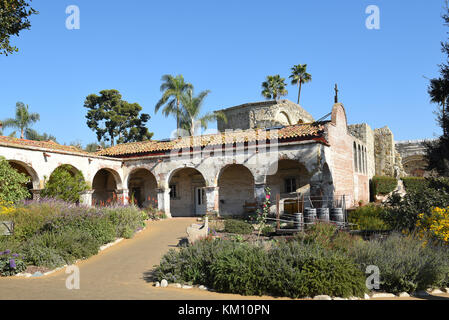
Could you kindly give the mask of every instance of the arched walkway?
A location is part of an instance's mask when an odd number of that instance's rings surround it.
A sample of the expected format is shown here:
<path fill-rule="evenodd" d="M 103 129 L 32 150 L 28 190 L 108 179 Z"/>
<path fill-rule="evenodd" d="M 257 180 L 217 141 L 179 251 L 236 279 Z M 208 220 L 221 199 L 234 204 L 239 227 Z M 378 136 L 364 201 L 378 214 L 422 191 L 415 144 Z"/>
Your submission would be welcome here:
<path fill-rule="evenodd" d="M 130 201 L 134 201 L 137 206 L 141 208 L 145 208 L 150 206 L 157 209 L 157 182 L 155 177 L 150 171 L 146 169 L 141 168 L 135 170 L 131 172 L 128 178 L 128 186 Z"/>
<path fill-rule="evenodd" d="M 184 217 L 200 215 L 204 215 L 206 212 L 206 198 L 205 191 L 206 183 L 202 174 L 197 170 L 193 168 L 182 168 L 174 171 L 169 178 L 170 198 L 170 212 L 173 217 Z"/>
<path fill-rule="evenodd" d="M 28 199 L 32 199 L 33 197 L 31 190 L 40 188 L 39 187 L 39 179 L 38 175 L 34 169 L 30 166 L 20 161 L 14 160 L 8 160 L 8 162 L 12 168 L 16 170 L 16 171 L 25 175 L 30 179 L 26 186 L 30 193 Z"/>
<path fill-rule="evenodd" d="M 244 214 L 244 206 L 246 202 L 255 202 L 254 187 L 254 179 L 253 175 L 249 169 L 243 165 L 234 164 L 224 167 L 221 171 L 218 178 L 219 196 L 219 209 L 220 215 L 239 215 Z"/>
<path fill-rule="evenodd" d="M 111 169 L 104 168 L 99 170 L 94 177 L 92 184 L 93 193 L 92 198 L 93 205 L 103 205 L 113 201 L 116 196 L 117 198 L 117 189 L 121 183 L 118 175 L 115 171 Z"/>

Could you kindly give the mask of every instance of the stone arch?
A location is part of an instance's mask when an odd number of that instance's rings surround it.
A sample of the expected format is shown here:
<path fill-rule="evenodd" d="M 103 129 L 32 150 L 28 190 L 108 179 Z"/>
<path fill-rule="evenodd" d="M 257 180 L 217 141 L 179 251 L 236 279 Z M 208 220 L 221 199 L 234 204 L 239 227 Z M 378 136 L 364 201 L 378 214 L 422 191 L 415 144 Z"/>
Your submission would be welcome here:
<path fill-rule="evenodd" d="M 113 198 L 117 196 L 117 190 L 122 189 L 122 182 L 119 174 L 115 170 L 108 168 L 100 168 L 96 173 L 93 178 L 91 185 L 93 190 L 92 199 L 94 205 L 104 204 L 115 199 Z"/>
<path fill-rule="evenodd" d="M 286 111 L 282 110 L 281 110 L 276 114 L 275 118 L 275 122 L 277 122 L 283 125 L 292 125 L 292 121 L 291 121 L 290 117 Z"/>
<path fill-rule="evenodd" d="M 141 208 L 150 207 L 157 208 L 157 190 L 158 186 L 156 178 L 154 174 L 148 169 L 143 167 L 139 167 L 132 170 L 128 175 L 126 179 L 126 185 L 129 192 L 130 201 L 133 200 L 136 205 Z"/>
<path fill-rule="evenodd" d="M 217 184 L 219 188 L 219 209 L 220 215 L 240 215 L 244 213 L 244 206 L 246 202 L 255 202 L 255 196 L 254 192 L 255 188 L 255 178 L 251 170 L 247 167 L 241 164 L 230 164 L 223 167 L 218 174 L 217 179 Z"/>
<path fill-rule="evenodd" d="M 32 198 L 32 195 L 31 190 L 40 188 L 40 181 L 39 176 L 32 166 L 24 162 L 17 160 L 7 160 L 11 167 L 20 173 L 24 174 L 30 178 L 30 182 L 27 184 L 27 188 L 30 192 L 30 198 Z"/>
<path fill-rule="evenodd" d="M 186 167 L 174 169 L 168 176 L 167 184 L 170 190 L 170 212 L 173 217 L 183 217 L 203 215 L 206 214 L 206 193 L 205 195 L 206 180 L 202 172 L 201 172 L 196 168 L 186 166 Z"/>
<path fill-rule="evenodd" d="M 409 175 L 411 176 L 422 177 L 426 177 L 427 175 L 426 169 L 428 164 L 428 162 L 425 156 L 423 155 L 411 155 L 413 156 L 405 157 L 402 161 L 403 167 L 405 172 Z"/>

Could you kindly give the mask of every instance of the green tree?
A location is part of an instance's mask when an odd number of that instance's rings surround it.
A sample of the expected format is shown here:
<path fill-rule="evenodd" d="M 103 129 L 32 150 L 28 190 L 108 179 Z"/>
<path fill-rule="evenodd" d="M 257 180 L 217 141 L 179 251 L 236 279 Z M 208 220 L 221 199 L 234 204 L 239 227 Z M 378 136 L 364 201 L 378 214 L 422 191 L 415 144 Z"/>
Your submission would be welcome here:
<path fill-rule="evenodd" d="M 10 165 L 3 157 L 0 157 L 0 201 L 16 203 L 29 197 L 30 194 L 26 186 L 30 179 L 24 174 L 18 172 L 13 168 Z"/>
<path fill-rule="evenodd" d="M 69 165 L 63 165 L 54 170 L 41 193 L 42 198 L 54 198 L 73 203 L 79 203 L 81 194 L 87 190 L 88 190 L 88 186 L 81 172 L 78 171 L 74 172 L 73 168 Z"/>
<path fill-rule="evenodd" d="M 298 106 L 300 103 L 300 98 L 302 86 L 304 83 L 308 83 L 312 80 L 312 76 L 308 73 L 307 72 L 307 64 L 299 64 L 294 66 L 291 70 L 292 72 L 289 78 L 292 79 L 291 84 L 293 85 L 297 85 L 298 87 Z"/>
<path fill-rule="evenodd" d="M 88 95 L 83 106 L 89 110 L 86 116 L 88 127 L 96 132 L 98 141 L 109 141 L 113 146 L 117 139 L 117 143 L 122 143 L 149 140 L 153 134 L 145 126 L 150 118 L 149 114 L 141 113 L 142 107 L 137 103 L 130 103 L 123 100 L 119 91 L 113 89 L 100 91 L 100 96 L 94 94 Z"/>
<path fill-rule="evenodd" d="M 57 142 L 56 137 L 50 134 L 45 133 L 41 134 L 40 135 L 37 131 L 30 128 L 29 128 L 25 130 L 25 138 L 29 140 L 38 141 L 52 141 Z"/>
<path fill-rule="evenodd" d="M 274 76 L 267 76 L 266 81 L 262 83 L 262 94 L 265 98 L 269 100 L 271 99 L 276 100 L 279 98 L 288 94 L 288 92 L 286 88 L 285 78 L 281 78 L 279 74 Z"/>
<path fill-rule="evenodd" d="M 204 100 L 210 92 L 209 90 L 203 91 L 196 97 L 193 94 L 193 90 L 190 89 L 185 93 L 181 96 L 180 100 L 182 105 L 182 110 L 180 116 L 180 127 L 188 132 L 192 137 L 195 133 L 197 124 L 201 126 L 202 128 L 207 129 L 208 123 L 212 121 L 215 121 L 219 118 L 227 121 L 226 117 L 223 112 L 208 113 L 202 116 L 200 116 Z"/>
<path fill-rule="evenodd" d="M 31 24 L 28 18 L 32 15 L 39 13 L 29 6 L 31 5 L 25 0 L 0 0 L 0 55 L 3 54 L 7 55 L 18 51 L 18 49 L 10 44 L 10 36 L 19 36 L 20 31 L 31 28 Z"/>
<path fill-rule="evenodd" d="M 16 102 L 16 113 L 14 118 L 7 119 L 3 121 L 3 128 L 15 128 L 20 130 L 20 139 L 24 139 L 25 135 L 25 131 L 33 124 L 40 120 L 40 115 L 37 113 L 29 113 L 29 106 L 24 104 L 23 102 Z"/>
<path fill-rule="evenodd" d="M 160 91 L 164 93 L 161 98 L 158 102 L 155 107 L 155 113 L 157 113 L 161 107 L 165 105 L 162 111 L 164 116 L 175 115 L 177 120 L 177 131 L 180 127 L 180 120 L 181 112 L 180 108 L 181 100 L 181 96 L 189 90 L 193 90 L 193 85 L 185 82 L 184 77 L 181 75 L 174 77 L 170 75 L 163 75 L 161 81 L 163 82 L 160 87 Z"/>

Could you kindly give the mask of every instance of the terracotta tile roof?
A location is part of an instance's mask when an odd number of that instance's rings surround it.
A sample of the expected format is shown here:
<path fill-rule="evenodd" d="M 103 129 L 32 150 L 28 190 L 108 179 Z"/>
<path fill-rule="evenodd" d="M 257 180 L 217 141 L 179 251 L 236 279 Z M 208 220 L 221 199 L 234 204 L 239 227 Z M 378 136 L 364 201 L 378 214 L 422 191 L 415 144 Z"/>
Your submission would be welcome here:
<path fill-rule="evenodd" d="M 274 138 L 278 135 L 279 141 L 291 139 L 302 140 L 311 140 L 317 138 L 321 138 L 324 131 L 324 122 L 312 123 L 289 126 L 278 129 L 267 130 L 263 129 L 253 129 L 208 135 L 185 137 L 168 141 L 149 141 L 123 144 L 117 145 L 100 151 L 95 154 L 102 156 L 123 156 L 138 155 L 162 152 L 184 148 L 209 146 L 238 143 L 261 141 Z"/>
<path fill-rule="evenodd" d="M 48 151 L 61 151 L 71 153 L 81 153 L 86 154 L 88 153 L 76 147 L 72 146 L 67 146 L 61 145 L 53 141 L 36 141 L 16 138 L 4 136 L 0 136 L 0 146 L 22 147 L 23 148 L 37 148 L 42 149 Z"/>

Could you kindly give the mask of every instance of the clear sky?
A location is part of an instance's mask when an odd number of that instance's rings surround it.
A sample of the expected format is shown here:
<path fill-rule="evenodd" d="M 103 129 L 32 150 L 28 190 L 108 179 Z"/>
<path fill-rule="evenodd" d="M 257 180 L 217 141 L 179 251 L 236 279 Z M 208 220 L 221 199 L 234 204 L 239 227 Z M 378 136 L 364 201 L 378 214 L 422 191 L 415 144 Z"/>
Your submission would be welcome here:
<path fill-rule="evenodd" d="M 21 52 L 6 57 L 0 55 L 0 119 L 14 116 L 15 102 L 20 101 L 30 105 L 31 111 L 40 113 L 41 121 L 32 128 L 57 136 L 59 143 L 80 142 L 84 145 L 96 141 L 96 136 L 86 125 L 84 102 L 86 96 L 104 89 L 118 89 L 128 102 L 138 102 L 151 117 L 148 126 L 155 139 L 168 138 L 176 126 L 176 120 L 154 113 L 154 106 L 160 97 L 160 79 L 163 74 L 182 74 L 199 91 L 207 89 L 212 91 L 205 101 L 205 112 L 249 102 L 262 101 L 261 84 L 267 75 L 279 74 L 288 79 L 292 65 L 306 63 L 314 80 L 302 88 L 301 105 L 318 119 L 332 110 L 334 84 L 339 83 L 340 101 L 346 106 L 349 123 L 368 123 L 373 129 L 387 125 L 393 130 L 396 140 L 431 138 L 441 133 L 434 120 L 435 105 L 430 104 L 427 92 L 428 78 L 438 76 L 438 65 L 444 59 L 439 42 L 446 39 L 448 29 L 442 25 L 443 0 L 341 0 L 308 1 L 304 0 L 220 0 L 161 1 L 145 0 L 112 1 L 108 0 L 34 0 L 32 4 L 41 14 L 32 17 L 32 27 L 12 40 Z M 380 30 L 368 30 L 365 25 L 367 5 L 377 5 L 380 10 Z M 66 8 L 76 4 L 80 10 L 80 30 L 66 29 Z M 289 85 L 288 100 L 297 101 L 297 88 Z"/>

